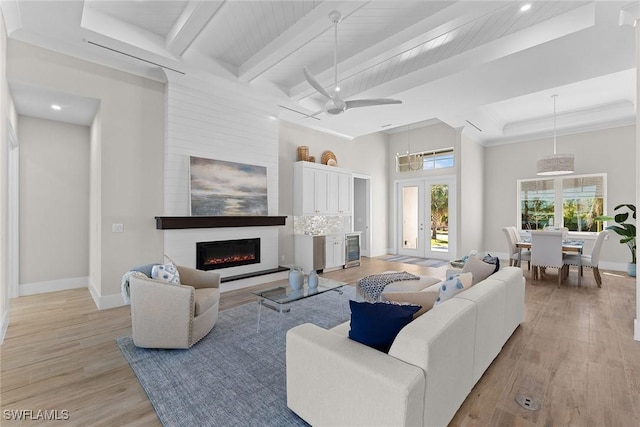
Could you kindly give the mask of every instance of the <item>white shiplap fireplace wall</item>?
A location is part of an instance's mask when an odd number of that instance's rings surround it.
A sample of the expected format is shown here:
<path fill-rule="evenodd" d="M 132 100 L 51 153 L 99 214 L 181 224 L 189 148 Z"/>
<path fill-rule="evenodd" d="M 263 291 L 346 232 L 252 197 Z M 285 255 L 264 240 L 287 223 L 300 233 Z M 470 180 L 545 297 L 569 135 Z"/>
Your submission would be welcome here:
<path fill-rule="evenodd" d="M 189 157 L 193 156 L 267 167 L 268 215 L 278 215 L 278 123 L 269 117 L 274 114 L 267 99 L 257 98 L 254 92 L 235 83 L 219 80 L 200 80 L 192 77 L 170 75 L 167 84 L 165 155 L 164 216 L 189 216 Z M 261 263 L 216 270 L 224 278 L 278 267 L 278 226 L 265 227 L 242 227 L 175 230 L 164 230 L 165 253 L 178 264 L 194 267 L 196 262 L 196 242 L 205 241 L 227 240 L 257 237 L 261 239 Z M 255 280 L 226 282 L 222 284 L 222 291 L 230 290 L 260 282 Z"/>

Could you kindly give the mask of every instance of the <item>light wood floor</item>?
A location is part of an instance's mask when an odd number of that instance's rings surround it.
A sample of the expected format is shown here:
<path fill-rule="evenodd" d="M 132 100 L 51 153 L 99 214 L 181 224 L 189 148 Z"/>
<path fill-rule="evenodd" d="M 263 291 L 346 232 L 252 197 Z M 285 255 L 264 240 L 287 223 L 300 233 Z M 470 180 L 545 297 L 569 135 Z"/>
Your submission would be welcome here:
<path fill-rule="evenodd" d="M 597 289 L 590 270 L 585 271 L 582 288 L 576 287 L 576 272 L 572 270 L 569 283 L 558 289 L 552 271 L 545 281 L 531 282 L 525 269 L 527 279 L 526 298 L 526 320 L 516 331 L 473 390 L 452 421 L 453 426 L 640 426 L 640 342 L 632 341 L 635 310 L 635 281 L 620 273 L 602 271 L 603 287 Z M 69 410 L 69 420 L 50 423 L 57 425 L 91 426 L 160 425 L 153 408 L 115 342 L 116 337 L 130 334 L 130 312 L 128 306 L 98 312 L 86 288 L 18 298 L 11 301 L 10 323 L 4 343 L 0 348 L 1 379 L 0 396 L 2 426 L 19 424 L 5 419 L 5 410 Z M 387 262 L 377 259 L 364 259 L 361 267 L 326 273 L 327 277 L 352 283 L 364 275 L 390 270 L 400 270 L 443 277 L 446 267 L 434 268 Z M 222 310 L 255 300 L 246 289 L 222 294 L 221 305 Z M 541 410 L 533 412 L 520 408 L 513 400 L 518 393 L 527 395 L 541 402 Z M 46 425 L 41 420 L 21 425 Z"/>

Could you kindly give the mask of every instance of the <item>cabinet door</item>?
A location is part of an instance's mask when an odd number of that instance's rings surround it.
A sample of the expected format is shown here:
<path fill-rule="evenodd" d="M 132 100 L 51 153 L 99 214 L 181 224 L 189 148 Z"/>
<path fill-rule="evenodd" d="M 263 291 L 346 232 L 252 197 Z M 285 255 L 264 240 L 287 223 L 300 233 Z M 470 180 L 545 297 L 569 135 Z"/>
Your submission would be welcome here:
<path fill-rule="evenodd" d="M 340 175 L 343 174 L 333 173 L 328 173 L 328 188 L 327 192 L 328 200 L 328 213 L 333 214 L 340 214 Z"/>
<path fill-rule="evenodd" d="M 352 195 L 352 175 L 342 173 L 338 175 L 338 213 L 345 215 L 351 215 Z"/>
<path fill-rule="evenodd" d="M 325 249 L 326 259 L 325 268 L 329 269 L 330 268 L 342 267 L 345 262 L 344 245 L 344 241 L 342 237 L 334 236 L 327 236 L 326 243 L 326 251 Z"/>
<path fill-rule="evenodd" d="M 294 197 L 301 197 L 302 201 L 302 214 L 316 214 L 315 187 L 315 171 L 312 169 L 303 169 L 302 184 L 302 194 L 294 195 Z"/>
<path fill-rule="evenodd" d="M 315 208 L 312 213 L 319 214 L 324 214 L 329 212 L 328 205 L 328 181 L 329 175 L 326 171 L 313 170 L 314 176 L 314 189 L 315 187 L 314 198 Z"/>
<path fill-rule="evenodd" d="M 340 267 L 344 266 L 345 262 L 345 253 L 344 240 L 341 238 L 336 240 L 335 245 L 334 260 L 334 264 L 336 267 Z"/>

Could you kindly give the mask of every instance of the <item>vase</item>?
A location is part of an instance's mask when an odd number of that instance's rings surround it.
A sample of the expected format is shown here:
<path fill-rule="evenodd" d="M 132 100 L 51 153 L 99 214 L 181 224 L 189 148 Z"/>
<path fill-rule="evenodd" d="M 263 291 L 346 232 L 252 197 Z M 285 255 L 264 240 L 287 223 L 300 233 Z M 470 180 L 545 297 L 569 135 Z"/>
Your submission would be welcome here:
<path fill-rule="evenodd" d="M 634 263 L 628 263 L 628 269 L 627 271 L 629 276 L 632 277 L 636 277 L 636 264 Z"/>
<path fill-rule="evenodd" d="M 319 278 L 316 271 L 314 270 L 313 270 L 309 273 L 308 278 L 308 285 L 309 289 L 314 289 L 318 287 L 319 279 Z"/>
<path fill-rule="evenodd" d="M 301 268 L 296 267 L 292 267 L 289 273 L 289 283 L 290 287 L 294 290 L 298 290 L 302 288 L 304 283 L 304 275 Z"/>

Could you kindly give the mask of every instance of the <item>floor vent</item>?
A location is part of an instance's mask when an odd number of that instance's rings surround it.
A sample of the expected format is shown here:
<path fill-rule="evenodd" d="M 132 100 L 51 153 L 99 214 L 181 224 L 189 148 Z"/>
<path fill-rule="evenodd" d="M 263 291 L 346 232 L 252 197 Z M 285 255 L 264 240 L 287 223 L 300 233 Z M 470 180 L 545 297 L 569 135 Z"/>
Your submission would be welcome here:
<path fill-rule="evenodd" d="M 533 399 L 529 397 L 523 395 L 519 395 L 515 398 L 516 403 L 522 407 L 522 408 L 533 411 L 538 411 L 541 407 L 540 403 Z"/>

